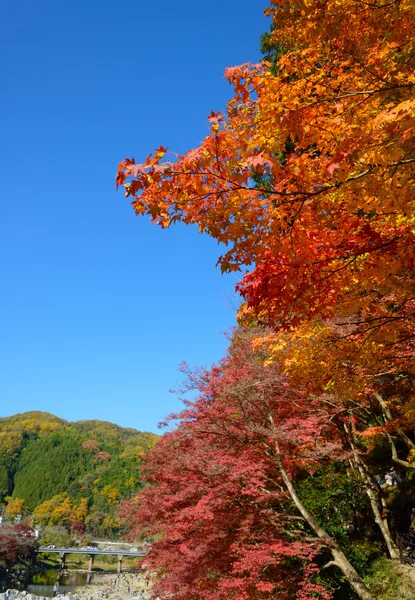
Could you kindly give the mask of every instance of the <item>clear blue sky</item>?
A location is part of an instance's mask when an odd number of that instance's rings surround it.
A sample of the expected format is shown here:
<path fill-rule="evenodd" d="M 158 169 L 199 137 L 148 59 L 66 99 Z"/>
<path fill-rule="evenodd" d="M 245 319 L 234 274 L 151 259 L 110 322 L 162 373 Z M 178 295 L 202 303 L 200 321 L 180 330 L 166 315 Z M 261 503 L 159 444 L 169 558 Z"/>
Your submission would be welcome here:
<path fill-rule="evenodd" d="M 2 212 L 0 226 L 1 277 L 0 312 L 0 417 L 30 410 L 48 411 L 69 420 L 101 419 L 144 430 L 157 431 L 157 422 L 181 405 L 168 391 L 180 382 L 179 362 L 208 366 L 222 356 L 227 345 L 222 333 L 233 325 L 235 299 L 233 291 L 237 276 L 222 276 L 214 265 L 220 252 L 216 243 L 192 229 L 179 226 L 163 232 L 142 218 L 136 218 L 128 200 L 115 191 L 114 178 L 118 162 L 128 155 L 140 160 L 161 143 L 180 153 L 197 145 L 207 133 L 207 113 L 224 108 L 232 90 L 222 76 L 226 66 L 259 60 L 259 35 L 270 26 L 263 14 L 265 3 L 250 0 L 172 1 L 143 2 L 139 0 L 72 0 L 68 2 L 20 0 L 0 3 L 1 111 L 0 159 Z"/>

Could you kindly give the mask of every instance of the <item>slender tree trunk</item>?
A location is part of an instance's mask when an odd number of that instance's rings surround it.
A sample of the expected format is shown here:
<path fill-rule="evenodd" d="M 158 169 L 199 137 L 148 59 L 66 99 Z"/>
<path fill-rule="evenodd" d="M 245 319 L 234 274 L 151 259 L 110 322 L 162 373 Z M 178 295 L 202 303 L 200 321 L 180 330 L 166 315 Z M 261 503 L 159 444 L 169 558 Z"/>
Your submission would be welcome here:
<path fill-rule="evenodd" d="M 392 456 L 392 461 L 395 463 L 408 469 L 414 470 L 415 468 L 415 463 L 410 463 L 399 458 L 398 456 L 396 447 L 391 435 L 387 433 L 386 432 L 386 437 L 387 437 L 391 448 Z"/>
<path fill-rule="evenodd" d="M 381 514 L 379 508 L 379 504 L 381 504 L 383 509 L 386 509 L 386 505 L 380 492 L 373 488 L 374 484 L 363 463 L 360 457 L 353 438 L 353 434 L 345 424 L 344 429 L 351 448 L 352 449 L 355 466 L 365 487 L 371 506 L 375 521 L 380 530 L 387 547 L 391 559 L 395 560 L 399 560 L 399 550 L 394 541 L 391 535 L 385 510 L 383 517 Z"/>
<path fill-rule="evenodd" d="M 312 514 L 305 507 L 300 499 L 288 474 L 282 465 L 277 435 L 276 427 L 271 414 L 269 414 L 269 420 L 275 436 L 274 441 L 276 464 L 292 500 L 300 513 L 318 537 L 322 540 L 332 553 L 333 560 L 327 566 L 336 565 L 342 572 L 361 600 L 376 600 L 376 599 L 340 548 L 336 540 L 323 529 Z"/>
<path fill-rule="evenodd" d="M 397 464 L 406 468 L 414 470 L 415 468 L 415 463 L 410 463 L 410 462 L 399 459 L 394 441 L 389 433 L 386 434 L 390 444 L 392 455 L 392 461 Z M 378 393 L 376 392 L 372 394 L 378 402 L 382 410 L 383 415 L 385 423 L 393 421 L 393 416 L 383 397 Z M 405 443 L 407 447 L 411 450 L 415 449 L 415 445 L 412 441 L 400 427 L 396 427 L 396 433 L 401 440 Z"/>
<path fill-rule="evenodd" d="M 382 410 L 384 416 L 385 422 L 390 422 L 393 420 L 393 416 L 384 399 L 378 392 L 374 392 L 373 395 L 378 402 Z M 415 444 L 405 433 L 400 427 L 396 427 L 396 432 L 399 437 L 406 445 L 410 449 L 415 449 Z"/>
<path fill-rule="evenodd" d="M 314 517 L 304 506 L 297 494 L 291 480 L 280 462 L 278 467 L 284 482 L 293 501 L 300 513 L 319 538 L 323 540 L 332 553 L 333 559 L 332 564 L 337 566 L 343 573 L 355 591 L 362 600 L 376 600 L 375 598 L 349 561 L 336 542 L 319 524 Z"/>

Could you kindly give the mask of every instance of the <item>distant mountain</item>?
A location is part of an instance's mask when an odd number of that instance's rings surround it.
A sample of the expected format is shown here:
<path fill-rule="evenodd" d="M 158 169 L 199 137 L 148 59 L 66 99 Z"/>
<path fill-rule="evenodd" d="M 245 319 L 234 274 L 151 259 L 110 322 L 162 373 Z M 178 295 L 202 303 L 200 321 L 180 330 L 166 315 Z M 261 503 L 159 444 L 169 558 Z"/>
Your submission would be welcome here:
<path fill-rule="evenodd" d="M 81 522 L 90 530 L 109 532 L 117 526 L 116 512 L 120 502 L 134 495 L 140 486 L 140 465 L 142 458 L 155 443 L 158 437 L 152 433 L 141 432 L 131 428 L 124 428 L 111 423 L 97 420 L 69 422 L 50 414 L 38 411 L 32 411 L 0 419 L 0 503 L 4 502 L 8 507 L 9 514 L 13 516 L 13 506 L 24 506 L 24 511 L 35 514 L 37 520 L 46 525 L 71 525 L 74 521 Z"/>

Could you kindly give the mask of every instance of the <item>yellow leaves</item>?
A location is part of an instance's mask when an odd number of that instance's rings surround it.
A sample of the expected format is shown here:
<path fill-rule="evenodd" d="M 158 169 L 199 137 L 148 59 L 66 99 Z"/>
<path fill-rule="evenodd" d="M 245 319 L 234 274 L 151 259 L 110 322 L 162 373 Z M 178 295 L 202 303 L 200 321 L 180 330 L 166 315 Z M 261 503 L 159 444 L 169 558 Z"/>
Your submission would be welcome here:
<path fill-rule="evenodd" d="M 84 522 L 88 514 L 88 498 L 80 498 L 79 503 L 74 505 L 70 514 L 70 521 L 72 522 L 79 521 Z"/>
<path fill-rule="evenodd" d="M 110 505 L 114 505 L 118 503 L 120 497 L 120 493 L 119 489 L 114 487 L 110 485 L 106 485 L 101 492 L 102 496 L 106 497 Z"/>
<path fill-rule="evenodd" d="M 19 515 L 23 515 L 27 510 L 27 508 L 24 500 L 20 498 L 14 498 L 7 496 L 5 499 L 7 503 L 5 513 L 8 518 L 13 519 Z"/>
<path fill-rule="evenodd" d="M 6 431 L 4 432 L 0 432 L 0 452 L 6 454 L 12 455 L 18 452 L 23 446 L 24 442 L 23 437 L 23 433 L 20 431 Z"/>
<path fill-rule="evenodd" d="M 37 506 L 34 510 L 33 514 L 35 518 L 35 522 L 39 524 L 44 525 L 48 524 L 52 511 L 52 501 L 45 501 Z"/>
<path fill-rule="evenodd" d="M 282 337 L 280 337 L 277 341 L 276 343 L 272 343 L 269 348 L 270 352 L 274 355 L 286 349 L 288 343 L 287 340 Z"/>
<path fill-rule="evenodd" d="M 386 150 L 387 159 L 386 164 L 395 163 L 401 160 L 403 156 L 403 151 L 401 146 L 393 145 L 389 147 Z"/>
<path fill-rule="evenodd" d="M 323 387 L 323 391 L 327 392 L 325 393 L 330 393 L 334 392 L 336 388 L 336 384 L 334 380 L 330 380 L 330 381 L 326 383 Z"/>
<path fill-rule="evenodd" d="M 50 524 L 62 524 L 68 521 L 73 508 L 73 504 L 71 498 L 68 496 L 62 498 L 61 502 L 57 502 L 53 509 L 52 513 L 50 517 Z"/>
<path fill-rule="evenodd" d="M 242 303 L 239 308 L 237 312 L 237 323 L 244 326 L 248 326 L 256 321 L 257 315 L 255 311 L 250 307 L 249 307 L 247 303 Z"/>
<path fill-rule="evenodd" d="M 39 431 L 41 435 L 45 434 L 62 429 L 62 425 L 60 423 L 56 422 L 49 422 L 45 421 L 47 422 L 41 422 L 40 424 Z"/>
<path fill-rule="evenodd" d="M 340 396 L 360 398 L 367 382 L 361 378 L 361 371 L 358 365 L 361 361 L 371 364 L 374 370 L 382 367 L 382 350 L 383 346 L 381 336 L 375 336 L 362 346 L 362 339 L 358 336 L 353 336 L 352 329 L 347 320 L 334 322 L 332 324 L 324 323 L 316 319 L 302 325 L 290 332 L 274 334 L 255 338 L 253 342 L 253 349 L 257 352 L 266 353 L 264 360 L 266 366 L 277 363 L 295 385 L 306 387 L 309 392 L 318 393 L 335 393 Z"/>
<path fill-rule="evenodd" d="M 88 514 L 88 502 L 87 498 L 82 498 L 78 501 L 71 498 L 66 492 L 55 496 L 48 500 L 43 502 L 36 507 L 33 512 L 36 523 L 44 525 L 62 525 L 66 526 L 76 521 L 85 521 Z"/>
<path fill-rule="evenodd" d="M 413 449 L 411 449 L 408 454 L 407 459 L 408 462 L 411 463 L 415 462 L 415 450 Z"/>
<path fill-rule="evenodd" d="M 109 515 L 104 518 L 102 525 L 103 527 L 109 529 L 116 529 L 120 527 L 122 523 L 122 521 L 120 517 L 113 515 Z"/>

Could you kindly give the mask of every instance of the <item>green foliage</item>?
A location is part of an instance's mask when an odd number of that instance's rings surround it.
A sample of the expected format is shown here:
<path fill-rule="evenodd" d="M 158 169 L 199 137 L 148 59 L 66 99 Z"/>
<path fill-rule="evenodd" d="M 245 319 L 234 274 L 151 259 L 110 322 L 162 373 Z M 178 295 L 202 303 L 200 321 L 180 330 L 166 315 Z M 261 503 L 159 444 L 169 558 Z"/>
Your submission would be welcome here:
<path fill-rule="evenodd" d="M 72 537 L 66 528 L 61 526 L 47 526 L 42 530 L 41 541 L 42 546 L 54 545 L 60 547 L 68 547 L 72 545 L 73 541 Z"/>
<path fill-rule="evenodd" d="M 277 64 L 282 55 L 286 52 L 286 48 L 280 43 L 276 43 L 272 35 L 274 30 L 272 26 L 270 32 L 265 32 L 265 33 L 261 35 L 260 40 L 260 50 L 262 55 L 264 59 L 270 63 L 272 72 L 275 73 L 277 72 Z"/>
<path fill-rule="evenodd" d="M 346 553 L 352 564 L 360 574 L 364 574 L 368 572 L 373 562 L 383 555 L 383 549 L 380 544 L 373 543 L 365 539 L 352 539 L 348 538 L 343 544 Z"/>
<path fill-rule="evenodd" d="M 337 539 L 346 543 L 352 530 L 358 529 L 360 517 L 370 514 L 370 509 L 367 497 L 356 476 L 347 472 L 344 464 L 339 460 L 326 467 L 322 467 L 312 475 L 305 477 L 298 485 L 299 494 L 306 507 L 315 515 L 323 527 L 327 531 Z"/>
<path fill-rule="evenodd" d="M 372 563 L 383 555 L 383 549 L 381 544 L 368 539 L 368 532 L 376 531 L 376 527 L 369 517 L 371 511 L 367 495 L 354 471 L 347 469 L 344 463 L 338 460 L 329 465 L 320 467 L 316 472 L 307 475 L 297 482 L 297 488 L 304 505 L 311 511 L 323 528 L 337 540 L 353 566 L 362 574 L 368 573 Z M 318 581 L 336 592 L 333 598 L 341 600 L 356 600 L 357 597 L 338 569 L 330 569 L 320 571 Z M 330 560 L 329 556 L 322 555 L 321 560 L 322 565 Z"/>
<path fill-rule="evenodd" d="M 53 433 L 46 437 L 35 440 L 31 440 L 22 453 L 19 461 L 18 470 L 15 477 L 13 495 L 24 499 L 31 510 L 37 505 L 52 496 L 67 490 L 74 481 L 86 472 L 90 459 L 74 436 L 69 432 L 64 430 Z"/>
<path fill-rule="evenodd" d="M 373 591 L 377 600 L 413 600 L 415 597 L 415 576 L 413 568 L 396 564 L 391 561 L 384 558 L 381 558 L 374 562 L 371 568 L 370 573 L 366 576 L 365 581 Z"/>
<path fill-rule="evenodd" d="M 11 494 L 13 486 L 13 464 L 8 457 L 4 455 L 0 455 L 0 502 L 4 502 L 3 501 L 5 497 Z"/>

